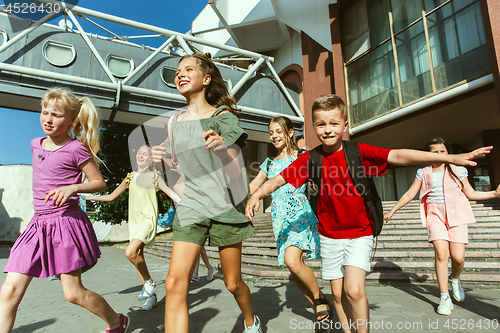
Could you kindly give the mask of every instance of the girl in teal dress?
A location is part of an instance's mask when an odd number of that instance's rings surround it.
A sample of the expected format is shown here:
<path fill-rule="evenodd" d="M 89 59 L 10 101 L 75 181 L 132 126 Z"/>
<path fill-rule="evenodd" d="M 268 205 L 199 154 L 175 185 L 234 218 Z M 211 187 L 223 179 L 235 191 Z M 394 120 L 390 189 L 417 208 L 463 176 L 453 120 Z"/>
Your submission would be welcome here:
<path fill-rule="evenodd" d="M 315 275 L 311 268 L 305 264 L 302 258 L 305 252 L 307 259 L 315 259 L 320 257 L 319 235 L 317 231 L 317 219 L 312 211 L 307 198 L 304 193 L 305 185 L 297 189 L 288 184 L 272 193 L 272 199 L 271 210 L 273 229 L 276 240 L 278 256 L 278 263 L 281 267 L 286 264 L 299 288 L 308 301 L 315 306 L 317 320 L 321 321 L 330 317 L 331 307 L 319 288 Z M 271 143 L 278 149 L 278 155 L 273 159 L 267 158 L 260 167 L 260 171 L 256 177 L 250 184 L 250 190 L 252 194 L 268 179 L 272 178 L 281 172 L 297 158 L 299 150 L 291 121 L 286 117 L 280 116 L 272 119 L 269 124 L 269 131 Z"/>

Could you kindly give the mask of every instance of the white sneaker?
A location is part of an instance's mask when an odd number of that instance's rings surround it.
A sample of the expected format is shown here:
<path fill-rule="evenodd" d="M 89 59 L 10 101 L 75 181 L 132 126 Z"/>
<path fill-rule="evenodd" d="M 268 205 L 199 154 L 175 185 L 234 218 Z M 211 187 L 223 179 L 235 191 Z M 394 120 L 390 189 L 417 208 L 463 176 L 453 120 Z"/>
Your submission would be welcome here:
<path fill-rule="evenodd" d="M 208 270 L 207 281 L 212 281 L 214 277 L 215 269 L 216 268 L 212 266 L 211 269 Z"/>
<path fill-rule="evenodd" d="M 139 296 L 138 295 L 138 300 L 145 300 L 151 298 L 155 293 L 157 289 L 156 283 L 152 283 L 148 281 L 146 281 L 145 283 L 144 281 L 143 287 Z"/>
<path fill-rule="evenodd" d="M 452 293 L 451 293 L 453 297 L 457 302 L 461 302 L 464 301 L 465 297 L 465 294 L 463 288 L 462 288 L 460 279 L 454 280 L 453 281 L 451 276 L 450 274 L 449 280 L 450 286 L 451 284 Z"/>
<path fill-rule="evenodd" d="M 152 309 L 152 308 L 158 304 L 156 295 L 151 296 L 153 297 L 148 298 L 146 302 L 143 304 L 142 309 L 143 310 L 148 311 Z"/>
<path fill-rule="evenodd" d="M 450 297 L 451 296 L 447 295 L 440 298 L 440 302 L 438 307 L 437 308 L 437 313 L 441 315 L 450 315 L 454 307 Z"/>
<path fill-rule="evenodd" d="M 262 332 L 260 323 L 260 319 L 256 316 L 254 316 L 254 323 L 252 326 L 248 327 L 247 328 L 246 324 L 244 320 L 244 333 L 260 333 Z"/>

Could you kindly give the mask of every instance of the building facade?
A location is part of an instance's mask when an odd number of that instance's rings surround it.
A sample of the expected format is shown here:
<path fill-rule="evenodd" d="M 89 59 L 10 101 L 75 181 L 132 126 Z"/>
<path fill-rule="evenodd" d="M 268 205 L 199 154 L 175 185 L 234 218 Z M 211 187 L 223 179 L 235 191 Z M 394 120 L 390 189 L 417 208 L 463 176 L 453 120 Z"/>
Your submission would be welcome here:
<path fill-rule="evenodd" d="M 311 107 L 315 98 L 322 94 L 335 93 L 346 101 L 349 113 L 350 140 L 385 147 L 422 149 L 427 141 L 434 137 L 441 137 L 451 144 L 452 152 L 458 153 L 489 145 L 500 147 L 500 110 L 499 106 L 500 78 L 498 64 L 500 49 L 500 4 L 494 0 L 382 0 L 294 1 L 266 0 L 249 2 L 249 8 L 238 10 L 234 0 L 212 0 L 193 23 L 192 33 L 202 38 L 214 38 L 221 42 L 245 47 L 274 57 L 282 80 L 296 87 L 305 121 L 304 128 L 307 147 L 314 147 L 319 143 L 312 130 Z M 477 167 L 469 168 L 469 181 L 478 190 L 490 190 L 500 182 L 500 149 L 494 149 L 490 155 L 477 161 Z M 376 179 L 384 200 L 395 200 L 403 194 L 414 180 L 416 167 L 394 168 L 385 177 Z"/>

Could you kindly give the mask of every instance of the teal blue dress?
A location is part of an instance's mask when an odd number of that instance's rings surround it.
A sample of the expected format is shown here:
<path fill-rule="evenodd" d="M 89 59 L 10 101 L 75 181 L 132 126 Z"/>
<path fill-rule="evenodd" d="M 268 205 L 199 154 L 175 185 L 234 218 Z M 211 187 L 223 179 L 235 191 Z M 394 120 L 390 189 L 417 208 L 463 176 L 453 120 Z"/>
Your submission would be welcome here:
<path fill-rule="evenodd" d="M 274 235 L 276 240 L 278 256 L 278 264 L 283 267 L 284 263 L 284 254 L 287 247 L 296 246 L 305 252 L 307 259 L 315 259 L 320 258 L 320 248 L 319 235 L 317 231 L 317 226 L 318 220 L 312 211 L 307 198 L 304 194 L 305 184 L 296 190 L 291 184 L 286 184 L 273 192 L 272 197 L 271 212 Z M 277 175 L 294 161 L 296 158 L 290 158 L 274 160 L 270 163 L 268 171 L 268 165 L 271 159 L 267 158 L 260 166 L 261 170 L 267 174 L 268 180 Z"/>

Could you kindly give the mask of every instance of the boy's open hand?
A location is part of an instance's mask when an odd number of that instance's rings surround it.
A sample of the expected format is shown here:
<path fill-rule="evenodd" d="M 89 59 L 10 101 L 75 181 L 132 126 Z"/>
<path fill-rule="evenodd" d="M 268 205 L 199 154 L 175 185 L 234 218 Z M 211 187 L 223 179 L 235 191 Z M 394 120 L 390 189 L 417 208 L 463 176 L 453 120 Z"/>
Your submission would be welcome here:
<path fill-rule="evenodd" d="M 256 197 L 252 195 L 247 203 L 245 210 L 245 214 L 248 220 L 251 221 L 253 220 L 254 212 L 254 211 L 258 211 L 258 210 L 260 207 L 260 200 Z"/>
<path fill-rule="evenodd" d="M 450 155 L 453 156 L 453 160 L 452 164 L 464 166 L 476 166 L 477 162 L 473 161 L 473 159 L 481 158 L 490 153 L 491 149 L 493 149 L 493 146 L 488 146 L 486 147 L 482 147 L 468 153 L 464 153 L 455 155 Z"/>
<path fill-rule="evenodd" d="M 162 143 L 159 145 L 153 146 L 151 152 L 151 160 L 155 163 L 160 163 L 167 155 L 167 150 L 164 143 Z"/>

